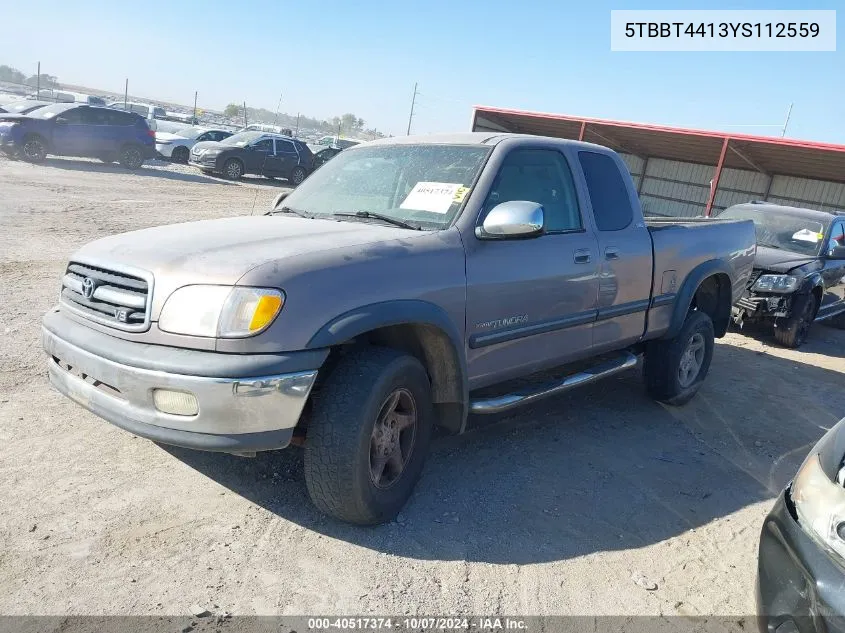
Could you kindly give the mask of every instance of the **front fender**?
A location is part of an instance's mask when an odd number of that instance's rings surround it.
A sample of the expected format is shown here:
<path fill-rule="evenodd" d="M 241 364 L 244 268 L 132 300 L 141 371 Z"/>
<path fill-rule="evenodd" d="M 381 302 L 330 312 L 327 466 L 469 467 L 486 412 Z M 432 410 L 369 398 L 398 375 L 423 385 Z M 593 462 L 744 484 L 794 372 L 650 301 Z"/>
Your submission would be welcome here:
<path fill-rule="evenodd" d="M 360 335 L 382 328 L 399 325 L 424 325 L 433 327 L 446 335 L 451 344 L 459 390 L 455 395 L 460 397 L 461 412 L 460 419 L 449 427 L 461 433 L 464 429 L 468 412 L 469 393 L 468 380 L 464 341 L 458 329 L 445 311 L 435 304 L 420 300 L 395 300 L 362 306 L 351 310 L 334 318 L 319 328 L 306 345 L 306 349 L 318 349 L 336 346 L 351 340 Z"/>

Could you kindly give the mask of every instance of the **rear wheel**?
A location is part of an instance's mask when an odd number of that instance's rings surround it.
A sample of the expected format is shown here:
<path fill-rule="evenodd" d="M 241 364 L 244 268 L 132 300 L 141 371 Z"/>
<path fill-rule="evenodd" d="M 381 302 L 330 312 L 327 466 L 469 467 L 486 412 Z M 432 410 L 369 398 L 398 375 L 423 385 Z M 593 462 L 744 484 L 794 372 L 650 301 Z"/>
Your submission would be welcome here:
<path fill-rule="evenodd" d="M 707 375 L 712 358 L 714 347 L 714 328 L 709 315 L 699 311 L 692 311 L 688 315 L 679 333 L 673 339 L 652 341 L 647 345 L 644 358 L 644 372 L 647 390 L 654 399 L 672 405 L 683 405 L 694 397 Z"/>
<path fill-rule="evenodd" d="M 774 334 L 776 341 L 785 347 L 796 348 L 802 345 L 806 340 L 811 326 L 815 318 L 818 303 L 815 295 L 811 293 L 806 295 L 797 295 L 794 299 L 792 305 L 792 314 L 789 318 L 776 320 Z"/>
<path fill-rule="evenodd" d="M 171 156 L 172 162 L 187 164 L 189 157 L 189 151 L 185 146 L 180 146 L 173 149 Z"/>
<path fill-rule="evenodd" d="M 119 161 L 120 165 L 129 170 L 136 170 L 140 168 L 145 160 L 141 148 L 136 145 L 126 145 L 120 150 Z"/>
<path fill-rule="evenodd" d="M 294 168 L 291 172 L 289 179 L 288 177 L 289 182 L 295 186 L 297 186 L 303 182 L 307 175 L 307 173 L 305 169 L 299 166 Z"/>
<path fill-rule="evenodd" d="M 34 134 L 25 138 L 21 151 L 21 155 L 26 161 L 35 163 L 42 162 L 46 157 L 47 152 L 46 143 L 43 138 L 36 134 Z"/>
<path fill-rule="evenodd" d="M 311 499 L 320 510 L 341 520 L 364 525 L 381 523 L 393 519 L 408 499 L 421 472 L 431 436 L 434 414 L 427 372 L 416 358 L 392 349 L 374 347 L 351 353 L 340 360 L 314 401 L 314 410 L 307 429 L 304 459 L 305 480 Z"/>
<path fill-rule="evenodd" d="M 231 180 L 236 180 L 240 179 L 244 172 L 244 167 L 241 161 L 233 158 L 226 161 L 223 170 L 225 177 Z"/>

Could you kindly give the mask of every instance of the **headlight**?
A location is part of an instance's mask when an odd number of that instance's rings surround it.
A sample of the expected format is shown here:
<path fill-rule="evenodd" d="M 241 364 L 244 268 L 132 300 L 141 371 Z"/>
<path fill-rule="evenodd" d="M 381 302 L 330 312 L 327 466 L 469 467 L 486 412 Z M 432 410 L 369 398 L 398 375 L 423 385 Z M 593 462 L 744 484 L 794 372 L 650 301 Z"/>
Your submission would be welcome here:
<path fill-rule="evenodd" d="M 845 488 L 841 482 L 843 475 L 841 469 L 837 477 L 840 483 L 833 482 L 822 467 L 819 454 L 814 452 L 805 461 L 793 482 L 791 496 L 801 525 L 809 535 L 826 548 L 836 553 L 845 561 Z"/>
<path fill-rule="evenodd" d="M 259 333 L 269 326 L 282 308 L 284 301 L 284 292 L 274 289 L 202 285 L 180 287 L 168 297 L 159 317 L 159 328 L 166 332 L 196 336 L 229 338 L 248 337 Z"/>
<path fill-rule="evenodd" d="M 206 156 L 215 156 L 221 153 L 221 150 L 217 149 L 209 149 L 205 150 L 201 150 L 201 153 Z"/>
<path fill-rule="evenodd" d="M 781 293 L 786 293 L 794 291 L 798 287 L 799 281 L 798 277 L 786 275 L 769 275 L 761 275 L 751 288 L 754 291 Z"/>

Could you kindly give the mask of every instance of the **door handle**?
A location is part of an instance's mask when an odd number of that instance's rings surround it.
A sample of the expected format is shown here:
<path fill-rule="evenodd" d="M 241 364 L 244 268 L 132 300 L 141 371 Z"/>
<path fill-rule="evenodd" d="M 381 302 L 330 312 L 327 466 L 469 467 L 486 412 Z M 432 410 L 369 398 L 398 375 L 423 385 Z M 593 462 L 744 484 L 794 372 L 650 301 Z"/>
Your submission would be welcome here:
<path fill-rule="evenodd" d="M 619 249 L 616 247 L 609 247 L 605 249 L 605 258 L 608 260 L 614 260 L 619 258 Z"/>
<path fill-rule="evenodd" d="M 574 252 L 574 263 L 579 264 L 589 263 L 591 260 L 591 254 L 589 249 L 579 249 Z"/>

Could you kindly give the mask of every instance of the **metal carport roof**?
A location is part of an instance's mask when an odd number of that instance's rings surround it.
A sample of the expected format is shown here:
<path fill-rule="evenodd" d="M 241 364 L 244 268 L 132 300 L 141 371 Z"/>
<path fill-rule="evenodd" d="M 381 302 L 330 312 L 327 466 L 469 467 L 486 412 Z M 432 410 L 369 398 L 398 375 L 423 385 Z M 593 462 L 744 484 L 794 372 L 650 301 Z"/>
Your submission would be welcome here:
<path fill-rule="evenodd" d="M 800 140 L 701 130 L 564 115 L 481 106 L 475 106 L 472 130 L 479 128 L 589 141 L 644 158 L 653 157 L 712 165 L 716 165 L 714 179 L 717 186 L 722 167 L 756 170 L 770 176 L 774 174 L 845 183 L 845 145 Z"/>

